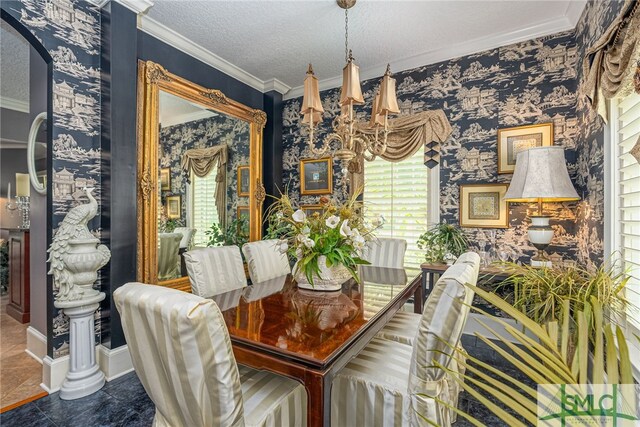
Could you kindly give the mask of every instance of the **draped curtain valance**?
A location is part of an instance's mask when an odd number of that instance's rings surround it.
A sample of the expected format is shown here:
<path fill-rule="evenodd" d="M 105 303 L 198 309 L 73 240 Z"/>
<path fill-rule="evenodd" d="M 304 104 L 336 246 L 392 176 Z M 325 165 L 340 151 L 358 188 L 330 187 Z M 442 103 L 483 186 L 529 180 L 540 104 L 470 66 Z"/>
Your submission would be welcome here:
<path fill-rule="evenodd" d="M 208 148 L 186 150 L 183 155 L 181 165 L 183 170 L 189 175 L 191 171 L 198 177 L 206 177 L 213 169 L 217 164 L 215 202 L 220 224 L 224 227 L 226 216 L 226 202 L 225 198 L 226 190 L 226 177 L 227 149 L 227 145 L 221 145 Z"/>
<path fill-rule="evenodd" d="M 404 116 L 389 120 L 390 131 L 388 135 L 386 151 L 380 157 L 391 162 L 399 162 L 414 155 L 420 148 L 424 146 L 424 163 L 427 167 L 432 168 L 439 164 L 441 148 L 440 144 L 447 140 L 452 131 L 451 125 L 442 110 L 432 110 Z M 354 160 L 349 167 L 351 182 L 351 192 L 355 191 L 363 186 L 364 182 L 363 169 L 364 159 L 361 157 Z M 375 128 L 368 126 L 358 128 L 360 132 L 370 135 L 375 135 Z"/>
<path fill-rule="evenodd" d="M 628 95 L 633 88 L 634 70 L 640 74 L 640 70 L 636 70 L 636 65 L 640 58 L 640 13 L 638 13 L 638 2 L 634 0 L 626 0 L 620 14 L 605 32 L 586 53 L 583 63 L 583 69 L 585 78 L 584 93 L 590 101 L 593 107 L 606 121 L 609 117 L 605 100 Z M 640 86 L 635 89 L 640 93 Z"/>

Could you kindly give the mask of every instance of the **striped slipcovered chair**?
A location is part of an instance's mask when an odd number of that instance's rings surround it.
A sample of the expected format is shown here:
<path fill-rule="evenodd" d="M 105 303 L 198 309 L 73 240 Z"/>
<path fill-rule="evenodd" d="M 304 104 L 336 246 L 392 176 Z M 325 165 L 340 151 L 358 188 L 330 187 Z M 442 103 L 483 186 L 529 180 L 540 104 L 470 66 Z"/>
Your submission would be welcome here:
<path fill-rule="evenodd" d="M 389 238 L 379 238 L 367 243 L 363 256 L 366 260 L 370 262 L 372 266 L 394 268 L 404 268 L 404 259 L 407 247 L 407 243 L 405 239 Z"/>
<path fill-rule="evenodd" d="M 236 364 L 227 329 L 220 311 L 214 301 L 166 287 L 129 282 L 115 291 L 113 295 L 117 309 L 121 315 L 123 328 L 135 370 L 144 388 L 156 407 L 153 425 L 158 427 L 261 426 L 306 426 L 307 398 L 305 389 L 299 382 L 271 373 L 255 370 Z"/>
<path fill-rule="evenodd" d="M 175 233 L 179 233 L 183 236 L 180 243 L 180 248 L 185 248 L 190 249 L 191 243 L 197 229 L 186 227 L 176 227 L 174 230 Z"/>
<path fill-rule="evenodd" d="M 398 311 L 393 317 L 378 334 L 379 337 L 407 344 L 412 346 L 416 336 L 422 315 L 403 311 Z M 474 252 L 468 252 L 461 255 L 453 266 L 449 267 L 441 277 L 450 277 L 454 279 L 461 276 L 462 266 L 469 265 L 473 266 L 473 279 L 469 284 L 476 285 L 479 272 L 480 258 L 478 254 Z"/>
<path fill-rule="evenodd" d="M 246 259 L 251 280 L 254 285 L 291 273 L 291 267 L 286 253 L 281 253 L 279 249 L 279 240 L 275 239 L 271 240 L 264 240 L 247 243 L 243 245 L 242 251 Z"/>
<path fill-rule="evenodd" d="M 187 272 L 191 283 L 192 293 L 203 297 L 207 297 L 247 286 L 247 282 L 241 255 L 240 250 L 237 246 L 224 246 L 220 247 L 209 247 L 185 252 L 184 256 Z"/>
<path fill-rule="evenodd" d="M 158 238 L 158 280 L 168 280 L 180 277 L 180 258 L 179 256 L 180 242 L 182 238 L 182 234 L 178 233 L 159 233 Z"/>
<path fill-rule="evenodd" d="M 456 407 L 460 387 L 443 369 L 433 367 L 435 360 L 446 368 L 458 370 L 456 359 L 452 357 L 453 349 L 458 346 L 474 293 L 461 283 L 472 283 L 474 273 L 472 265 L 462 265 L 455 269 L 460 273 L 455 279 L 443 276 L 429 297 L 420 320 L 418 333 L 412 346 L 377 337 L 372 340 L 362 352 L 351 360 L 334 378 L 331 393 L 331 426 L 336 427 L 356 427 L 374 425 L 393 426 L 428 425 L 417 413 L 429 419 L 436 425 L 449 426 L 455 419 L 455 412 L 431 398 L 417 396 L 421 394 L 435 397 Z"/>

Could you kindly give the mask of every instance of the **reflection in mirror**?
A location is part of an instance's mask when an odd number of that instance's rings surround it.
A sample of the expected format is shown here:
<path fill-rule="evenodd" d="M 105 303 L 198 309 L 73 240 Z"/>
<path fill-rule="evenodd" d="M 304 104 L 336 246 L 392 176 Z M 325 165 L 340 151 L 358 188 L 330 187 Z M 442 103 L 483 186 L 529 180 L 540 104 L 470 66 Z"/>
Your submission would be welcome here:
<path fill-rule="evenodd" d="M 240 244 L 248 240 L 248 222 L 243 213 L 249 206 L 248 192 L 243 192 L 243 183 L 238 174 L 246 174 L 244 167 L 249 165 L 250 123 L 204 107 L 160 90 L 159 100 L 158 193 L 158 281 L 173 280 L 187 275 L 182 256 L 184 252 L 197 247 Z"/>

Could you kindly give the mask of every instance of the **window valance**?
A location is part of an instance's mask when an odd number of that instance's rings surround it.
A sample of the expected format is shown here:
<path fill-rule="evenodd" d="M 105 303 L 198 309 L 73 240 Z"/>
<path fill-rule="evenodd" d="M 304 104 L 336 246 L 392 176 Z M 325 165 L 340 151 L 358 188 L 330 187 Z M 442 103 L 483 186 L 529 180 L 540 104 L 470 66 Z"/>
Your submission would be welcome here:
<path fill-rule="evenodd" d="M 217 164 L 215 201 L 220 223 L 224 226 L 226 215 L 226 190 L 225 185 L 220 185 L 226 182 L 227 145 L 219 145 L 213 147 L 187 150 L 183 155 L 181 165 L 188 177 L 191 171 L 198 177 L 202 178 L 208 175 Z"/>

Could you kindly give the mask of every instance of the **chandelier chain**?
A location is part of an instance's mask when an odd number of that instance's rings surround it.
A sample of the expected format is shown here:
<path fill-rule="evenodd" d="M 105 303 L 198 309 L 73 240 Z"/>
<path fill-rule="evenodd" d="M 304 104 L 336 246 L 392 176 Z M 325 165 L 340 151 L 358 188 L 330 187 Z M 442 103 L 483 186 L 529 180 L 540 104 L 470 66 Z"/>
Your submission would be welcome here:
<path fill-rule="evenodd" d="M 345 62 L 348 62 L 349 57 L 348 54 L 348 9 L 345 9 Z"/>

